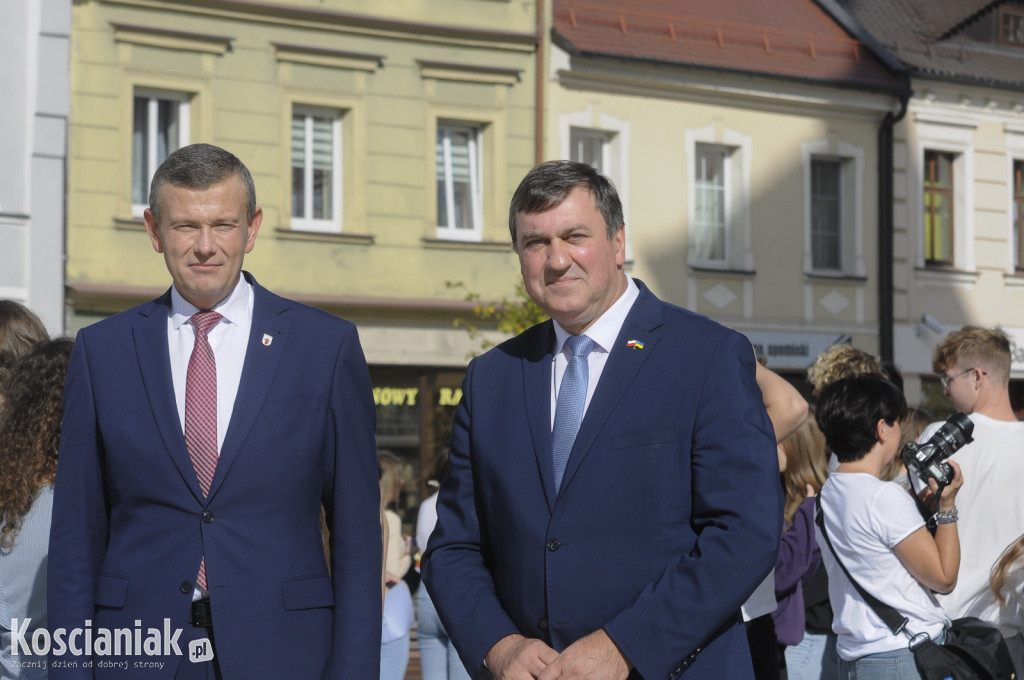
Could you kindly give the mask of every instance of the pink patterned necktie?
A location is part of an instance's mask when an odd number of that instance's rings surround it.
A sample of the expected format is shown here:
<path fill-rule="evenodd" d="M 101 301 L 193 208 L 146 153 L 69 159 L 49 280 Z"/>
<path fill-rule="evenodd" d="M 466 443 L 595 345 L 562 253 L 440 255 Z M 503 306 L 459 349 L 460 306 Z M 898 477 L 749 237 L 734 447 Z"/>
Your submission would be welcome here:
<path fill-rule="evenodd" d="M 184 431 L 186 443 L 204 498 L 208 493 L 217 465 L 217 387 L 215 358 L 207 336 L 209 331 L 223 318 L 218 312 L 206 311 L 197 313 L 191 317 L 195 335 L 195 344 L 189 361 L 186 378 Z M 204 590 L 206 586 L 205 556 L 201 563 L 196 581 Z"/>

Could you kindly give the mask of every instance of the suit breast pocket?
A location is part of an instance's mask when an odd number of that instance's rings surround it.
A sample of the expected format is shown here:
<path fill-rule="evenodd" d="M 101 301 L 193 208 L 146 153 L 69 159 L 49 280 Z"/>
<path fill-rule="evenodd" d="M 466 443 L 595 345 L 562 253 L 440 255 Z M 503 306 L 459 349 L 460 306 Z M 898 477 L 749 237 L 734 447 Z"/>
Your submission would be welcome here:
<path fill-rule="evenodd" d="M 318 410 L 323 406 L 324 398 L 322 394 L 315 394 L 311 395 L 300 395 L 270 399 L 265 402 L 262 411 L 263 417 L 270 418 L 292 414 Z"/>
<path fill-rule="evenodd" d="M 654 451 L 674 446 L 679 438 L 679 431 L 673 427 L 663 429 L 651 429 L 625 433 L 614 435 L 611 440 L 611 448 L 615 450 L 626 449 L 648 449 Z"/>

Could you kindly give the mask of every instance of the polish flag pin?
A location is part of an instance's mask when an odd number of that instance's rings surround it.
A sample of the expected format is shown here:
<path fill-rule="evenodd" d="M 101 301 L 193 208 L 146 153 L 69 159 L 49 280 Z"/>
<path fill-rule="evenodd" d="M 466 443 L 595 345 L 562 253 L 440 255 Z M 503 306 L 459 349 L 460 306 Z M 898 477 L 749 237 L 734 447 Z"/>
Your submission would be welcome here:
<path fill-rule="evenodd" d="M 262 344 L 265 346 L 270 346 L 273 340 L 273 338 L 269 333 L 265 333 L 262 338 Z"/>

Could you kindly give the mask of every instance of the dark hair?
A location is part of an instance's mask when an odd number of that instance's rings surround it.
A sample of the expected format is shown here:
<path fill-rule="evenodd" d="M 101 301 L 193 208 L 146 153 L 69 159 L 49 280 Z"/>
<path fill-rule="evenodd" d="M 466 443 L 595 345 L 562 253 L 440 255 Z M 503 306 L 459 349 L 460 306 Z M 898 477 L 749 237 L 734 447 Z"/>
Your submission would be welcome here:
<path fill-rule="evenodd" d="M 35 344 L 48 339 L 48 333 L 39 318 L 29 309 L 23 305 L 13 300 L 0 300 L 0 368 L 11 363 L 24 354 Z"/>
<path fill-rule="evenodd" d="M 574 161 L 556 160 L 546 162 L 536 166 L 525 176 L 514 193 L 509 209 L 509 227 L 513 248 L 517 250 L 516 221 L 518 214 L 537 214 L 561 205 L 575 188 L 582 187 L 588 190 L 604 220 L 609 240 L 613 239 L 624 222 L 621 202 L 612 181 L 588 164 Z"/>
<path fill-rule="evenodd" d="M 816 419 L 829 447 L 841 462 L 851 462 L 863 458 L 877 442 L 876 426 L 880 419 L 891 425 L 903 418 L 907 408 L 904 396 L 893 383 L 881 376 L 873 374 L 864 374 L 841 379 L 825 387 L 819 397 L 816 413 Z"/>
<path fill-rule="evenodd" d="M 3 400 L 0 406 L 0 519 L 0 548 L 10 550 L 39 489 L 53 482 L 56 471 L 61 426 L 63 390 L 73 341 L 66 337 L 39 343 L 12 365 L 3 382 Z"/>
<path fill-rule="evenodd" d="M 160 220 L 161 196 L 162 186 L 166 184 L 198 190 L 205 190 L 228 179 L 232 175 L 237 176 L 242 182 L 247 194 L 247 222 L 251 222 L 257 207 L 254 182 L 248 169 L 235 155 L 219 147 L 210 144 L 200 143 L 182 147 L 168 155 L 156 170 L 151 183 L 149 197 L 150 209 L 158 225 Z"/>

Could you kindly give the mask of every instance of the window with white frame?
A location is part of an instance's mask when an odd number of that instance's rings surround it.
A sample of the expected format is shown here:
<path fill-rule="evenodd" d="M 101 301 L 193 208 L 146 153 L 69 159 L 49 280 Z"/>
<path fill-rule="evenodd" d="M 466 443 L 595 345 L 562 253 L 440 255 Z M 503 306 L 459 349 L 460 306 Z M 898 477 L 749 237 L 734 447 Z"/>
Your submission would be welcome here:
<path fill-rule="evenodd" d="M 940 277 L 976 276 L 975 233 L 975 174 L 974 170 L 977 121 L 959 114 L 929 109 L 912 112 L 916 130 L 916 146 L 911 152 L 912 163 L 908 168 L 909 187 L 908 218 L 915 231 L 915 266 L 923 270 L 932 269 L 942 273 Z M 1008 269 L 1013 265 L 1008 246 L 1005 261 Z"/>
<path fill-rule="evenodd" d="M 728 213 L 729 160 L 731 151 L 728 147 L 711 144 L 697 144 L 695 156 L 695 176 L 693 256 L 699 261 L 710 263 L 726 263 L 728 255 L 727 233 Z"/>
<path fill-rule="evenodd" d="M 600 131 L 573 127 L 570 131 L 570 152 L 569 159 L 575 161 L 589 164 L 602 174 L 607 174 L 609 137 L 607 133 Z"/>
<path fill-rule="evenodd" d="M 189 96 L 184 93 L 136 89 L 133 98 L 132 169 L 132 184 L 131 191 L 133 216 L 140 217 L 148 206 L 150 183 L 157 168 L 170 153 L 189 143 Z"/>
<path fill-rule="evenodd" d="M 342 167 L 341 158 L 341 115 L 340 111 L 297 106 L 293 108 L 291 126 L 291 172 L 292 176 L 291 207 L 291 229 L 324 232 L 341 232 L 341 209 L 342 205 L 341 184 Z"/>
<path fill-rule="evenodd" d="M 955 236 L 954 229 L 954 167 L 955 157 L 954 153 L 926 150 L 924 154 L 924 230 L 925 264 L 930 265 L 953 265 Z"/>
<path fill-rule="evenodd" d="M 804 227 L 804 269 L 806 273 L 830 276 L 866 276 L 863 243 L 863 205 L 864 148 L 836 139 L 825 138 L 801 143 L 801 149 L 804 183 L 803 201 Z"/>
<path fill-rule="evenodd" d="M 713 123 L 703 127 L 684 130 L 684 145 L 687 161 L 687 263 L 693 267 L 752 273 L 754 269 L 750 208 L 751 183 L 750 168 L 753 156 L 753 141 L 751 136 Z"/>
<path fill-rule="evenodd" d="M 480 145 L 481 130 L 476 126 L 438 122 L 437 127 L 436 150 L 437 204 L 437 235 L 438 239 L 461 240 L 480 240 L 482 231 L 482 193 Z"/>
<path fill-rule="evenodd" d="M 842 161 L 831 159 L 814 159 L 811 163 L 811 184 L 810 189 L 811 207 L 811 249 L 813 270 L 842 271 Z"/>

